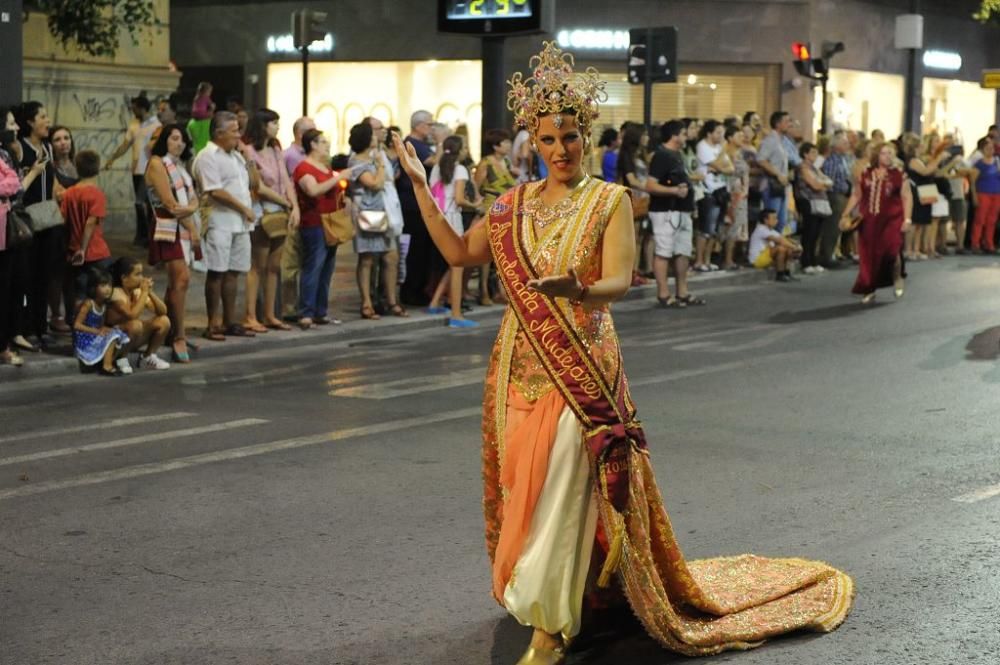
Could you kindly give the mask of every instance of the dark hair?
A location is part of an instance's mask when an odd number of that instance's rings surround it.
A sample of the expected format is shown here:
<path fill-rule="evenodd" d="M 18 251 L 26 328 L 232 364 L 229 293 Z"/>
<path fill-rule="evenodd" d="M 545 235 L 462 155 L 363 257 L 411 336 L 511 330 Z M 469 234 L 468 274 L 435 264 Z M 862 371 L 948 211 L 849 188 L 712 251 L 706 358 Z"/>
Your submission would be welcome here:
<path fill-rule="evenodd" d="M 129 256 L 122 256 L 114 262 L 111 268 L 111 273 L 113 281 L 113 285 L 117 287 L 123 287 L 122 282 L 123 278 L 131 273 L 136 265 L 141 265 L 141 260 L 135 257 Z"/>
<path fill-rule="evenodd" d="M 267 134 L 267 125 L 271 122 L 279 120 L 279 115 L 274 111 L 266 108 L 262 108 L 255 112 L 248 122 L 246 129 L 244 138 L 245 142 L 251 144 L 256 151 L 262 150 L 266 146 L 280 148 L 280 144 L 276 138 L 270 139 Z"/>
<path fill-rule="evenodd" d="M 401 127 L 393 125 L 386 127 L 386 140 L 385 142 L 387 147 L 393 147 L 393 135 L 396 134 L 402 136 Z"/>
<path fill-rule="evenodd" d="M 787 112 L 779 110 L 772 113 L 769 119 L 769 124 L 772 129 L 776 129 L 784 117 L 789 115 Z"/>
<path fill-rule="evenodd" d="M 986 136 L 977 140 L 976 146 L 977 150 L 981 151 L 987 143 L 991 141 L 990 136 Z"/>
<path fill-rule="evenodd" d="M 660 141 L 662 143 L 667 143 L 674 137 L 679 135 L 686 127 L 685 123 L 681 120 L 675 120 L 671 120 L 661 125 L 659 133 Z"/>
<path fill-rule="evenodd" d="M 799 148 L 799 153 L 800 157 L 804 158 L 811 150 L 817 147 L 815 144 L 808 142 L 803 142 Z"/>
<path fill-rule="evenodd" d="M 140 108 L 148 112 L 151 108 L 151 103 L 149 99 L 144 94 L 140 94 L 139 96 L 131 98 L 131 104 Z"/>
<path fill-rule="evenodd" d="M 506 129 L 498 128 L 493 128 L 488 130 L 484 133 L 483 142 L 483 155 L 492 154 L 497 146 L 507 140 L 511 140 L 511 135 Z"/>
<path fill-rule="evenodd" d="M 306 155 L 310 154 L 313 148 L 313 145 L 323 133 L 317 129 L 310 129 L 303 133 L 300 140 L 303 150 Z"/>
<path fill-rule="evenodd" d="M 113 285 L 112 276 L 106 271 L 98 267 L 94 267 L 87 270 L 86 293 L 87 297 L 92 300 L 96 300 L 96 292 L 99 286 L 106 284 Z"/>
<path fill-rule="evenodd" d="M 721 124 L 716 120 L 710 119 L 705 121 L 699 132 L 698 137 L 699 140 L 703 140 L 713 133 Z"/>
<path fill-rule="evenodd" d="M 641 143 L 645 128 L 639 123 L 629 123 L 622 134 L 616 167 L 616 179 L 623 184 L 627 184 L 626 173 L 635 172 L 635 162 L 641 150 Z"/>
<path fill-rule="evenodd" d="M 362 122 L 353 126 L 350 130 L 348 143 L 352 151 L 359 154 L 366 151 L 370 148 L 373 135 L 373 130 L 368 122 Z"/>
<path fill-rule="evenodd" d="M 71 147 L 68 156 L 71 162 L 75 159 L 76 153 L 76 148 L 72 133 L 68 127 L 61 125 L 55 125 L 50 128 L 49 133 L 50 143 L 56 132 L 61 131 L 66 131 L 69 135 L 71 143 Z M 0 110 L 0 118 L 3 118 L 2 110 Z"/>
<path fill-rule="evenodd" d="M 179 131 L 184 142 L 185 146 L 180 158 L 181 161 L 186 161 L 191 158 L 192 148 L 192 143 L 183 124 L 176 123 L 163 126 L 154 144 L 151 149 L 151 154 L 162 158 L 168 154 L 168 141 L 171 134 L 175 131 Z"/>
<path fill-rule="evenodd" d="M 450 184 L 454 178 L 455 166 L 458 161 L 458 158 L 464 144 L 464 138 L 458 135 L 452 135 L 445 139 L 442 144 L 442 148 L 443 152 L 438 162 L 441 180 L 446 184 Z"/>
<path fill-rule="evenodd" d="M 608 147 L 618 138 L 619 132 L 612 128 L 606 128 L 601 134 L 598 143 L 598 147 Z"/>
<path fill-rule="evenodd" d="M 8 113 L 14 114 L 15 109 L 12 107 L 4 106 L 0 105 L 0 149 L 6 150 L 10 144 L 14 143 L 17 139 L 16 133 L 12 130 L 6 130 L 6 119 Z"/>
<path fill-rule="evenodd" d="M 231 122 L 237 122 L 236 114 L 228 111 L 217 111 L 212 117 L 210 124 L 210 135 L 213 139 L 219 131 L 221 131 L 222 127 Z"/>
<path fill-rule="evenodd" d="M 331 167 L 333 170 L 340 171 L 347 169 L 350 163 L 350 156 L 343 153 L 338 153 L 331 158 Z"/>
<path fill-rule="evenodd" d="M 742 118 L 742 124 L 747 125 L 751 124 L 753 116 L 756 115 L 756 111 L 751 110 L 746 112 L 745 112 Z"/>
<path fill-rule="evenodd" d="M 92 178 L 97 176 L 100 172 L 101 159 L 99 154 L 95 151 L 91 149 L 85 149 L 77 153 L 74 159 L 74 164 L 80 178 Z"/>
<path fill-rule="evenodd" d="M 742 127 L 735 125 L 726 125 L 724 133 L 724 140 L 728 141 L 731 137 L 737 133 L 742 133 Z"/>
<path fill-rule="evenodd" d="M 765 220 L 768 216 L 773 215 L 777 215 L 777 210 L 770 208 L 766 208 L 761 211 L 761 215 L 760 219 Z"/>
<path fill-rule="evenodd" d="M 40 109 L 45 106 L 39 101 L 29 101 L 10 109 L 14 114 L 16 122 L 19 125 L 18 136 L 22 138 L 30 136 L 32 129 L 31 122 L 32 124 Z"/>

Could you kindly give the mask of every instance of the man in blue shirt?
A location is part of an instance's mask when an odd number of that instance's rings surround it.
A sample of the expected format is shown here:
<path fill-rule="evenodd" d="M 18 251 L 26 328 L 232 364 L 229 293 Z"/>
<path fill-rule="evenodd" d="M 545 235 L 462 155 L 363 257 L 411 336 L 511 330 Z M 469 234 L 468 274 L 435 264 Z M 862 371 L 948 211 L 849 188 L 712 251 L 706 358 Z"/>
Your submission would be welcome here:
<path fill-rule="evenodd" d="M 821 230 L 820 251 L 818 258 L 821 265 L 827 268 L 835 267 L 834 253 L 841 234 L 838 225 L 851 192 L 851 168 L 849 158 L 849 145 L 847 137 L 842 134 L 836 134 L 831 141 L 831 153 L 824 162 L 821 171 L 833 181 L 833 185 L 828 191 L 828 196 L 832 211 L 829 221 L 833 222 Z"/>
<path fill-rule="evenodd" d="M 777 232 L 782 232 L 787 222 L 787 207 L 786 192 L 789 182 L 789 154 L 784 145 L 785 137 L 791 125 L 791 120 L 787 112 L 776 111 L 771 114 L 769 123 L 772 130 L 763 140 L 758 150 L 757 163 L 767 180 L 768 186 L 764 199 L 764 208 L 775 210 L 778 216 Z"/>

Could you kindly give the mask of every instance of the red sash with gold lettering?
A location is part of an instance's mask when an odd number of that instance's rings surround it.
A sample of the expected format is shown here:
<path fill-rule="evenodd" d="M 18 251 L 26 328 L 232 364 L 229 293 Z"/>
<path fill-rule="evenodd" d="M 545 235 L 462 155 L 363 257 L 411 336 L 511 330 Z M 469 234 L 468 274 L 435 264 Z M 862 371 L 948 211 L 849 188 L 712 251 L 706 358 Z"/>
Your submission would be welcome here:
<path fill-rule="evenodd" d="M 601 373 L 566 314 L 548 296 L 527 288 L 527 281 L 539 278 L 522 243 L 522 226 L 525 222 L 521 207 L 522 187 L 513 192 L 512 202 L 500 199 L 491 211 L 489 235 L 492 253 L 509 301 L 523 331 L 552 381 L 582 424 L 588 449 L 604 496 L 621 513 L 628 501 L 628 453 L 631 445 L 644 450 L 646 444 L 644 434 L 626 395 L 626 385 L 621 367 L 612 387 Z"/>

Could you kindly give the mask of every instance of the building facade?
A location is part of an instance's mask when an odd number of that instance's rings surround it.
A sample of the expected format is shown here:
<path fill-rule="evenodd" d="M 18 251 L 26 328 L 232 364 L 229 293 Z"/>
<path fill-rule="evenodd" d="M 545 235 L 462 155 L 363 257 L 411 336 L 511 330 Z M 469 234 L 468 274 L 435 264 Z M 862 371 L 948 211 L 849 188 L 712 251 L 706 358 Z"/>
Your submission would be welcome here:
<path fill-rule="evenodd" d="M 626 41 L 620 35 L 629 28 L 672 25 L 679 29 L 679 82 L 654 86 L 653 119 L 658 122 L 674 116 L 723 117 L 754 109 L 764 115 L 780 107 L 793 113 L 808 137 L 818 125 L 819 98 L 812 82 L 795 73 L 790 48 L 792 41 L 810 42 L 817 48 L 824 40 L 845 42 L 845 51 L 834 58 L 828 91 L 831 121 L 868 132 L 879 127 L 892 136 L 905 126 L 903 113 L 910 52 L 894 48 L 895 17 L 909 12 L 909 0 L 621 0 L 564 0 L 557 4 L 554 36 L 560 36 L 582 65 L 594 65 L 608 77 L 610 98 L 601 121 L 611 125 L 642 117 L 642 88 L 626 82 Z M 327 12 L 328 38 L 311 55 L 308 109 L 333 136 L 335 146 L 344 149 L 347 128 L 368 114 L 405 128 L 410 111 L 425 107 L 447 124 L 468 123 L 474 149 L 482 112 L 482 39 L 437 33 L 435 2 L 401 3 L 394 0 L 357 0 L 244 3 L 231 0 L 174 0 L 170 51 L 190 91 L 196 81 L 187 74 L 227 65 L 232 79 L 224 85 L 241 92 L 248 105 L 269 105 L 286 118 L 282 138 L 288 140 L 291 120 L 301 114 L 301 65 L 288 37 L 291 11 L 307 7 Z M 914 75 L 924 127 L 977 135 L 997 113 L 996 93 L 978 88 L 982 70 L 1000 66 L 1000 30 L 973 22 L 974 0 L 923 2 L 925 49 L 957 54 L 962 62 L 953 70 L 939 70 L 920 64 Z M 524 68 L 544 36 L 508 37 L 504 57 L 506 75 Z"/>
<path fill-rule="evenodd" d="M 23 100 L 37 100 L 44 104 L 53 123 L 68 127 L 74 136 L 75 149 L 92 148 L 105 160 L 122 141 L 131 118 L 130 99 L 144 90 L 151 100 L 160 95 L 168 95 L 177 87 L 180 76 L 170 62 L 170 6 L 168 0 L 155 0 L 154 10 L 162 25 L 144 32 L 135 44 L 125 35 L 115 57 L 93 57 L 72 47 L 64 47 L 50 34 L 44 15 L 32 11 L 23 25 Z M 100 184 L 108 196 L 109 208 L 108 226 L 131 228 L 134 218 L 130 160 L 126 157 L 117 161 L 112 171 L 101 173 Z"/>

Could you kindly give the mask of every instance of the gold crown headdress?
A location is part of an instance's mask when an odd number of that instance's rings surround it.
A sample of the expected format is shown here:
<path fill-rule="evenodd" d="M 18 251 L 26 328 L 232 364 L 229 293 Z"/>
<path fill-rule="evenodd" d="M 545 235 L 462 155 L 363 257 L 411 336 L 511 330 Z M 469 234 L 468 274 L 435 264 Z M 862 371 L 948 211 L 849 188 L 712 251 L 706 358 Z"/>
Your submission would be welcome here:
<path fill-rule="evenodd" d="M 584 72 L 574 72 L 574 56 L 557 48 L 555 41 L 543 42 L 543 50 L 528 62 L 533 75 L 525 81 L 519 71 L 507 82 L 510 87 L 507 104 L 509 110 L 514 112 L 517 125 L 536 131 L 540 116 L 570 111 L 575 114 L 579 126 L 586 134 L 599 114 L 599 104 L 607 99 L 604 82 L 595 68 L 589 66 Z M 557 115 L 556 127 L 561 126 L 561 118 Z"/>

